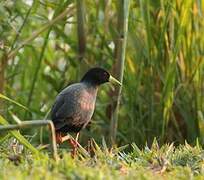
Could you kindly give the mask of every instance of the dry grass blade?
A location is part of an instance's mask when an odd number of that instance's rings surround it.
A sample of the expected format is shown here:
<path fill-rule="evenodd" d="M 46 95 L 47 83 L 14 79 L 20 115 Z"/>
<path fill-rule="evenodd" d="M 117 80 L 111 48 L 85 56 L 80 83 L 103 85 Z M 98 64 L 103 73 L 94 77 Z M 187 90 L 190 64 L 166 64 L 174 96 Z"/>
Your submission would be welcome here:
<path fill-rule="evenodd" d="M 8 132 L 13 136 L 22 144 L 26 147 L 33 153 L 37 155 L 39 154 L 39 151 L 28 142 L 24 137 L 24 136 L 21 135 L 17 130 L 13 130 L 13 131 Z M 4 125 L 3 127 L 9 125 L 9 123 L 0 115 L 0 124 Z"/>
<path fill-rule="evenodd" d="M 31 150 L 33 153 L 37 154 L 40 152 L 30 144 L 16 129 L 21 129 L 33 127 L 37 127 L 42 126 L 49 125 L 51 132 L 52 140 L 52 144 L 53 156 L 56 161 L 58 161 L 59 158 L 57 152 L 56 138 L 54 125 L 53 125 L 52 121 L 48 120 L 40 120 L 28 121 L 24 121 L 19 124 L 14 124 L 10 125 L 1 115 L 0 118 L 0 123 L 4 125 L 5 126 L 0 126 L 0 130 L 3 131 L 10 131 L 11 134 L 21 143 Z"/>

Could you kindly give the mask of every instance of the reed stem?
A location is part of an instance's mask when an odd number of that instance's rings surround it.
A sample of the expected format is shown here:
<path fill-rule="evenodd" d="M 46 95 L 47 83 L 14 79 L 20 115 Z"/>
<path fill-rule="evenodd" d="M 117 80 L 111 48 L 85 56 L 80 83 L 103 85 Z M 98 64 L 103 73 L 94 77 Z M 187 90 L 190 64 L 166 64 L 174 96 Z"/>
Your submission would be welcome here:
<path fill-rule="evenodd" d="M 115 44 L 116 46 L 115 50 L 116 58 L 115 70 L 116 76 L 122 84 L 123 82 L 124 67 L 125 59 L 126 45 L 128 29 L 128 25 L 129 7 L 130 1 L 128 0 L 119 0 L 118 3 L 118 23 L 117 27 L 118 31 L 118 36 Z M 112 145 L 114 145 L 116 141 L 117 130 L 118 124 L 118 119 L 119 107 L 121 98 L 122 86 L 118 87 L 116 87 L 115 95 L 116 99 L 116 105 L 114 107 L 113 113 L 111 119 L 110 134 L 110 138 Z M 115 105 L 115 102 L 113 102 L 114 103 Z"/>
<path fill-rule="evenodd" d="M 84 0 L 77 0 L 77 23 L 78 39 L 78 43 L 79 59 L 82 60 L 83 60 L 86 47 L 86 40 L 85 23 L 85 5 Z"/>

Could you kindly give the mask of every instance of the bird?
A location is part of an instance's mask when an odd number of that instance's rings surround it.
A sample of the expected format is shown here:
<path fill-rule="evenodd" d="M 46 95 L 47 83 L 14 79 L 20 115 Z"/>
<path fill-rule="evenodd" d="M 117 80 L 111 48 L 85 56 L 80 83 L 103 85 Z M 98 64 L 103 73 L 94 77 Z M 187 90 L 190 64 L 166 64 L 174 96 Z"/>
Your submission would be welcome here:
<path fill-rule="evenodd" d="M 110 82 L 115 83 L 123 85 L 107 71 L 100 67 L 95 67 L 90 69 L 85 73 L 80 82 L 72 84 L 68 86 L 59 93 L 56 98 L 51 110 L 51 119 L 54 125 L 56 133 L 56 140 L 58 144 L 60 144 L 67 140 L 72 145 L 73 149 L 73 154 L 75 154 L 77 146 L 79 145 L 78 140 L 79 132 L 86 127 L 88 123 L 90 123 L 92 117 L 95 109 L 95 104 L 98 90 L 99 86 L 105 83 Z M 67 135 L 67 133 L 76 133 L 75 141 Z"/>

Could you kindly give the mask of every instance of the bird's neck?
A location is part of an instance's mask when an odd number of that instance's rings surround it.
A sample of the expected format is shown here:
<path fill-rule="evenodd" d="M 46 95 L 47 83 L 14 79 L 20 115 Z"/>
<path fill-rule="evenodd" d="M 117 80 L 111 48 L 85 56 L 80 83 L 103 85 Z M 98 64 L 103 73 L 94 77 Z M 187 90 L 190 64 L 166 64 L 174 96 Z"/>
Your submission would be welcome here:
<path fill-rule="evenodd" d="M 88 89 L 89 91 L 95 93 L 93 92 L 97 93 L 99 85 L 93 84 L 95 83 L 87 82 L 83 82 Z"/>

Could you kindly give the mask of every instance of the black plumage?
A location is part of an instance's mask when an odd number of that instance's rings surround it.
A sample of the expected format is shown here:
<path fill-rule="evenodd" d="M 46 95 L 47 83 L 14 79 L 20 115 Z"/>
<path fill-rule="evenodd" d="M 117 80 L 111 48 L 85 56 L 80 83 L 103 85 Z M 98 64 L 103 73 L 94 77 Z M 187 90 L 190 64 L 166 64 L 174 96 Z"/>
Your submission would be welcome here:
<path fill-rule="evenodd" d="M 55 126 L 56 131 L 59 132 L 65 133 L 70 132 L 78 132 L 84 127 L 87 125 L 93 115 L 97 92 L 98 87 L 92 87 L 92 85 L 88 83 L 76 83 L 64 89 L 57 97 L 54 105 L 52 109 L 51 116 L 53 122 Z"/>
<path fill-rule="evenodd" d="M 92 68 L 85 74 L 79 83 L 72 84 L 60 92 L 56 98 L 55 102 L 52 108 L 51 114 L 51 118 L 54 124 L 57 133 L 63 133 L 73 132 L 77 133 L 87 125 L 90 121 L 94 111 L 96 98 L 99 85 L 110 81 L 114 81 L 120 84 L 117 80 L 110 75 L 107 71 L 101 68 Z"/>

